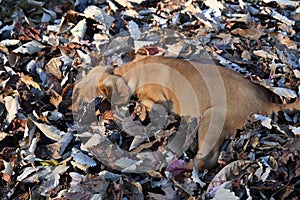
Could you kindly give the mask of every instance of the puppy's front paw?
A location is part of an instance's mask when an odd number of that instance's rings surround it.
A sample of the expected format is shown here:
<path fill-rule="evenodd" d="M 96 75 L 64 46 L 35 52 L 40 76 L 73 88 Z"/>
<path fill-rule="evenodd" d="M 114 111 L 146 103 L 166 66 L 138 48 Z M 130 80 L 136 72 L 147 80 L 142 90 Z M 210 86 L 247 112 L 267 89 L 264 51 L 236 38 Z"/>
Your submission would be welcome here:
<path fill-rule="evenodd" d="M 138 118 L 142 121 L 146 121 L 145 120 L 147 117 L 147 111 L 146 107 L 141 104 L 142 103 L 136 102 L 133 112 L 131 113 L 131 117 L 133 120 L 137 118 Z"/>
<path fill-rule="evenodd" d="M 199 171 L 201 171 L 203 168 L 205 164 L 203 160 L 195 158 L 195 159 L 189 161 L 186 165 L 186 169 L 189 170 L 193 170 L 195 168 Z"/>

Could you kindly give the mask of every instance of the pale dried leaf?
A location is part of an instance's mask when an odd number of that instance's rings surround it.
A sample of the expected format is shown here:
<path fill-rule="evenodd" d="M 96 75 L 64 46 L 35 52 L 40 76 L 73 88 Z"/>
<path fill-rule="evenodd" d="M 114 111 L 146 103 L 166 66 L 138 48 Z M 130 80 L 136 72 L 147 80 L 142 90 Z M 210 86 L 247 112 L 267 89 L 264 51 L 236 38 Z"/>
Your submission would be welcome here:
<path fill-rule="evenodd" d="M 56 167 L 55 168 L 52 172 L 52 174 L 47 176 L 48 177 L 49 177 L 56 174 L 60 174 L 60 175 L 66 172 L 70 167 L 65 165 L 59 165 Z"/>
<path fill-rule="evenodd" d="M 252 115 L 258 120 L 262 122 L 260 123 L 265 127 L 269 129 L 272 129 L 272 125 L 271 122 L 272 124 L 272 119 L 268 117 L 257 114 Z"/>
<path fill-rule="evenodd" d="M 57 141 L 61 139 L 62 135 L 66 134 L 64 133 L 66 132 L 61 131 L 54 126 L 49 125 L 45 124 L 39 123 L 32 118 L 34 117 L 29 117 L 30 120 L 45 134 L 45 136 L 53 140 Z"/>
<path fill-rule="evenodd" d="M 246 61 L 252 60 L 251 59 L 251 55 L 249 51 L 245 50 L 244 50 L 241 55 L 241 58 Z"/>
<path fill-rule="evenodd" d="M 39 1 L 33 0 L 27 0 L 27 3 L 34 6 L 41 7 L 45 4 L 44 3 Z"/>
<path fill-rule="evenodd" d="M 60 145 L 61 143 L 59 155 L 62 155 L 72 140 L 73 138 L 73 134 L 71 132 L 67 132 L 67 133 L 62 136 L 62 137 L 58 142 Z"/>
<path fill-rule="evenodd" d="M 151 132 L 155 132 L 164 128 L 167 122 L 167 113 L 166 108 L 159 104 L 154 104 L 151 109 L 149 113 L 149 116 L 151 120 L 151 123 L 146 126 L 148 127 Z"/>
<path fill-rule="evenodd" d="M 101 177 L 97 176 L 93 176 L 89 175 L 85 176 L 82 175 L 77 173 L 71 172 L 70 175 L 72 178 L 72 182 L 70 183 L 70 187 L 67 192 L 78 193 L 76 194 L 80 196 L 81 194 L 81 199 L 91 199 L 93 194 L 102 194 L 99 196 L 106 196 L 105 193 L 107 192 L 108 186 L 109 183 L 102 179 Z M 75 198 L 74 197 L 74 195 L 68 194 L 68 193 L 65 195 L 63 195 L 69 199 Z"/>
<path fill-rule="evenodd" d="M 32 41 L 31 41 L 21 46 L 14 50 L 12 51 L 15 53 L 27 54 L 32 55 L 32 54 L 40 52 L 44 47 L 45 49 L 45 46 L 34 40 Z"/>
<path fill-rule="evenodd" d="M 90 55 L 86 53 L 79 49 L 76 51 L 83 63 L 88 66 L 91 64 L 91 59 Z"/>
<path fill-rule="evenodd" d="M 85 138 L 89 137 L 88 141 L 85 144 L 84 141 L 81 145 L 81 150 L 86 151 L 88 151 L 88 149 L 94 146 L 96 146 L 102 143 L 105 139 L 105 137 L 103 137 L 99 134 L 93 134 L 90 133 L 86 134 L 81 134 L 80 133 L 79 138 L 82 138 L 82 140 Z"/>
<path fill-rule="evenodd" d="M 69 175 L 71 176 L 72 180 L 70 183 L 70 187 L 69 191 L 72 192 L 81 192 L 80 183 L 84 180 L 85 176 L 75 172 L 70 172 Z"/>
<path fill-rule="evenodd" d="M 242 9 L 244 9 L 246 5 L 245 1 L 244 3 L 243 0 L 239 0 L 239 4 Z"/>
<path fill-rule="evenodd" d="M 127 5 L 127 0 L 115 0 L 117 3 L 124 7 L 128 6 Z"/>
<path fill-rule="evenodd" d="M 46 111 L 42 113 L 42 115 L 53 121 L 57 121 L 63 118 L 63 114 L 59 112 L 55 111 Z"/>
<path fill-rule="evenodd" d="M 130 35 L 134 40 L 138 40 L 141 36 L 142 33 L 141 32 L 139 29 L 139 26 L 132 20 L 128 22 L 128 27 Z"/>
<path fill-rule="evenodd" d="M 14 27 L 14 24 L 10 24 L 12 25 L 6 25 L 2 28 L 0 30 L 0 34 L 1 34 L 5 31 L 12 31 Z"/>
<path fill-rule="evenodd" d="M 54 188 L 59 185 L 61 176 L 64 173 L 69 169 L 69 166 L 61 165 L 60 165 L 56 167 L 55 168 L 52 172 L 47 175 L 46 176 L 46 180 L 47 181 L 41 182 L 42 186 L 44 189 L 41 193 L 42 196 L 47 196 L 47 191 L 53 188 Z"/>
<path fill-rule="evenodd" d="M 87 165 L 89 167 L 96 166 L 96 162 L 88 156 L 84 154 L 79 150 L 75 148 L 72 148 L 72 156 L 74 161 L 80 164 Z"/>
<path fill-rule="evenodd" d="M 167 55 L 165 56 L 174 57 L 175 57 L 179 55 L 182 50 L 182 46 L 183 47 L 185 42 L 183 41 L 178 41 L 180 42 L 170 45 L 166 45 L 168 48 Z"/>
<path fill-rule="evenodd" d="M 145 126 L 143 126 L 141 122 L 137 120 L 135 121 L 134 121 L 130 118 L 126 118 L 123 120 L 122 127 L 123 131 L 124 131 L 129 135 L 133 136 L 137 136 L 145 138 L 149 137 L 148 136 L 147 130 Z"/>
<path fill-rule="evenodd" d="M 51 15 L 47 14 L 49 13 L 44 12 L 42 17 L 41 22 L 46 23 L 50 22 L 51 18 Z"/>
<path fill-rule="evenodd" d="M 213 28 L 213 24 L 205 17 L 203 13 L 197 13 L 196 15 L 197 19 L 207 27 L 212 29 Z"/>
<path fill-rule="evenodd" d="M 237 22 L 248 23 L 250 19 L 250 14 L 248 13 L 246 14 L 228 14 L 227 13 L 228 17 L 235 17 L 233 18 L 229 18 L 228 20 L 228 21 L 233 22 Z"/>
<path fill-rule="evenodd" d="M 217 17 L 221 16 L 221 13 L 224 8 L 225 8 L 223 4 L 219 1 L 215 0 L 205 0 L 204 3 L 207 6 L 214 10 L 215 13 Z"/>
<path fill-rule="evenodd" d="M 104 170 L 100 172 L 99 173 L 98 175 L 104 179 L 107 180 L 107 179 L 116 181 L 120 179 L 121 177 L 121 175 L 119 174 L 113 173 L 109 171 Z"/>
<path fill-rule="evenodd" d="M 32 139 L 31 144 L 28 150 L 28 151 L 30 154 L 34 154 L 35 151 L 37 146 L 37 142 L 38 142 L 37 138 L 33 138 L 33 141 Z"/>
<path fill-rule="evenodd" d="M 223 199 L 232 200 L 239 200 L 239 199 L 236 195 L 235 197 L 235 193 L 230 191 L 229 189 L 221 188 L 217 190 L 213 199 L 214 200 L 225 200 Z"/>
<path fill-rule="evenodd" d="M 256 169 L 255 173 L 254 173 L 258 180 L 259 182 L 261 179 L 261 178 L 263 171 L 263 167 L 261 163 L 259 161 L 258 163 L 259 167 L 260 168 Z"/>
<path fill-rule="evenodd" d="M 115 18 L 109 15 L 102 9 L 95 6 L 88 6 L 84 11 L 84 13 L 87 18 L 91 18 L 96 20 L 101 23 L 105 25 L 105 29 L 108 30 L 112 23 L 113 23 L 114 19 Z"/>
<path fill-rule="evenodd" d="M 107 0 L 107 4 L 108 3 L 110 8 L 115 12 L 119 9 L 118 8 L 112 1 L 108 0 Z"/>
<path fill-rule="evenodd" d="M 5 66 L 4 67 L 5 69 L 9 75 L 16 75 L 16 73 L 11 67 Z"/>
<path fill-rule="evenodd" d="M 154 20 L 158 22 L 162 27 L 166 26 L 169 19 L 166 19 L 158 16 L 154 14 L 153 16 Z"/>
<path fill-rule="evenodd" d="M 271 171 L 271 168 L 266 168 L 266 171 L 261 175 L 261 179 L 264 183 L 265 182 L 269 175 Z"/>
<path fill-rule="evenodd" d="M 284 97 L 288 99 L 297 98 L 297 95 L 295 91 L 287 88 L 275 87 L 271 87 L 270 89 L 276 94 L 281 97 Z"/>
<path fill-rule="evenodd" d="M 18 109 L 20 108 L 19 101 L 17 96 L 15 97 L 11 96 L 7 96 L 4 98 L 6 110 L 8 111 L 7 117 L 6 118 L 8 123 L 11 123 L 14 118 L 15 118 L 17 113 L 18 113 Z"/>
<path fill-rule="evenodd" d="M 293 70 L 295 76 L 298 78 L 300 78 L 300 70 L 296 69 Z"/>
<path fill-rule="evenodd" d="M 4 132 L 0 132 L 0 142 L 4 139 L 5 139 L 7 135 L 8 137 L 8 134 Z"/>
<path fill-rule="evenodd" d="M 79 21 L 76 26 L 72 29 L 70 31 L 74 37 L 77 37 L 83 39 L 85 35 L 87 27 L 86 19 L 82 19 L 84 20 Z"/>
<path fill-rule="evenodd" d="M 6 47 L 18 45 L 20 42 L 19 40 L 15 39 L 6 39 L 1 41 L 0 40 L 0 45 L 6 46 Z"/>
<path fill-rule="evenodd" d="M 4 165 L 4 170 L 0 171 L 4 174 L 6 175 L 1 178 L 5 178 L 3 179 L 8 182 L 10 180 L 11 176 L 14 172 L 13 171 L 13 167 L 11 163 L 9 162 L 4 161 L 6 160 L 2 160 Z"/>
<path fill-rule="evenodd" d="M 295 135 L 299 136 L 300 134 L 300 127 L 296 127 L 289 125 L 289 127 Z"/>
<path fill-rule="evenodd" d="M 37 171 L 34 167 L 27 167 L 23 170 L 22 174 L 20 174 L 17 178 L 18 181 L 22 181 L 28 177 L 33 173 Z"/>
<path fill-rule="evenodd" d="M 134 18 L 140 18 L 140 17 L 139 13 L 135 10 L 131 9 L 127 9 L 127 10 L 121 12 L 122 15 L 128 16 Z"/>
<path fill-rule="evenodd" d="M 152 45 L 156 43 L 157 42 L 151 41 L 134 41 L 135 52 L 137 52 L 140 48 Z"/>

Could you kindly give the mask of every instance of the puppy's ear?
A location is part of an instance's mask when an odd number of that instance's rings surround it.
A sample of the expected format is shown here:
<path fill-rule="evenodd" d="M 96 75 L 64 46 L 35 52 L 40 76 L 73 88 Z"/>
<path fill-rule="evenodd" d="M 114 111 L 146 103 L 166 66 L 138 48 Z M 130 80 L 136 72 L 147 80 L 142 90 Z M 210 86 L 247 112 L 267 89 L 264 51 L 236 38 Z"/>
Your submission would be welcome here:
<path fill-rule="evenodd" d="M 103 82 L 103 83 L 99 85 L 99 89 L 100 89 L 102 95 L 110 100 L 112 104 L 119 105 L 126 104 L 128 101 L 130 97 L 130 90 L 126 82 L 120 77 L 113 75 L 109 75 Z"/>
<path fill-rule="evenodd" d="M 96 93 L 100 94 L 99 93 L 105 98 L 110 98 L 110 96 L 109 96 L 111 92 L 110 90 L 111 90 L 109 86 L 100 85 L 99 88 L 99 92 Z"/>

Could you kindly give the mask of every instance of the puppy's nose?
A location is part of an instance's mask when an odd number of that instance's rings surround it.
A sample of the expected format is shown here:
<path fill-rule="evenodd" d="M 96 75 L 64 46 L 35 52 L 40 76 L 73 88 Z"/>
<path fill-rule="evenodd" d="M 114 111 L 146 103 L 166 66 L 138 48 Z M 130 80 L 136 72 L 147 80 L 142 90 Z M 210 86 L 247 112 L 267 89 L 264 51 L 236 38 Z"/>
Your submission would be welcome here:
<path fill-rule="evenodd" d="M 104 97 L 101 93 L 96 99 L 100 100 L 98 101 L 101 102 L 104 100 Z"/>
<path fill-rule="evenodd" d="M 98 109 L 100 112 L 100 114 L 102 114 L 106 111 L 111 110 L 111 103 L 108 101 L 109 100 L 102 95 L 99 95 L 99 96 L 95 98 L 95 108 L 96 112 Z"/>

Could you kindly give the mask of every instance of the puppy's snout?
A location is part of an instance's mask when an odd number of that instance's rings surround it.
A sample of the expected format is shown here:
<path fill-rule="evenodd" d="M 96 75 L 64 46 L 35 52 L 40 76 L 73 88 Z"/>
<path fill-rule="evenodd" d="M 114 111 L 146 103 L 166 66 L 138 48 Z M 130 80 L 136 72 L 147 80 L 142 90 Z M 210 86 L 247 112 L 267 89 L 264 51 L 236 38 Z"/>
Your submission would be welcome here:
<path fill-rule="evenodd" d="M 99 96 L 95 98 L 95 108 L 96 112 L 98 109 L 101 115 L 102 114 L 106 112 L 107 111 L 111 110 L 111 104 L 108 100 L 108 99 L 101 95 L 99 95 Z"/>

